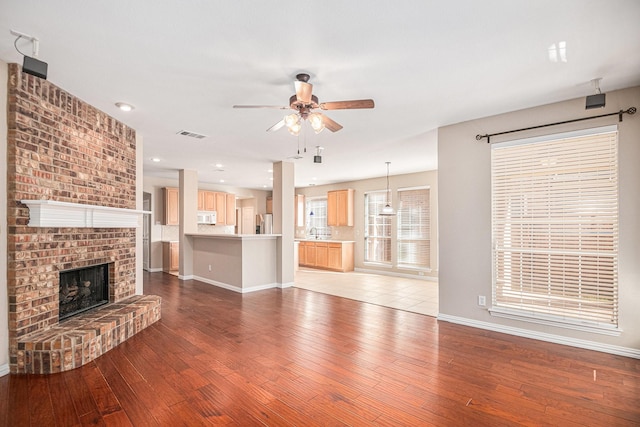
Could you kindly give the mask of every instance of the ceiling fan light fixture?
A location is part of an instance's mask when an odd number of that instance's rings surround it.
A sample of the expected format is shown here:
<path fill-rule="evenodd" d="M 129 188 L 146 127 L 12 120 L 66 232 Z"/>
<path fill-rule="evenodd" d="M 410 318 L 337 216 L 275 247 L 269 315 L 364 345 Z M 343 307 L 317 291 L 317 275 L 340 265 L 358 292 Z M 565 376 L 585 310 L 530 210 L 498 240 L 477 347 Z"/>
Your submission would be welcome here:
<path fill-rule="evenodd" d="M 312 127 L 316 134 L 320 133 L 325 127 L 323 120 L 322 115 L 318 113 L 313 113 L 309 114 L 308 119 Z"/>
<path fill-rule="evenodd" d="M 292 135 L 297 136 L 298 136 L 300 132 L 302 127 L 300 122 L 299 122 L 292 124 L 293 125 L 287 127 L 288 130 Z"/>
<path fill-rule="evenodd" d="M 294 113 L 287 115 L 284 117 L 284 121 L 286 126 L 291 129 L 291 127 L 300 122 L 300 117 L 297 113 Z"/>

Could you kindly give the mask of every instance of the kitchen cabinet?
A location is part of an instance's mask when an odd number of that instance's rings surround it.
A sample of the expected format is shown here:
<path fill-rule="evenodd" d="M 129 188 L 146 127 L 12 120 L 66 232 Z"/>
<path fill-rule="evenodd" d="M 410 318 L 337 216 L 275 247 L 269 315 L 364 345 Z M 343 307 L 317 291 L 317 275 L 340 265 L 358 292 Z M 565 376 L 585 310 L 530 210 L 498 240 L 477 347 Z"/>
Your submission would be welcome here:
<path fill-rule="evenodd" d="M 216 199 L 215 197 L 216 193 L 212 191 L 204 191 L 204 210 L 207 211 L 216 211 Z"/>
<path fill-rule="evenodd" d="M 354 242 L 301 241 L 299 245 L 298 259 L 300 267 L 301 266 L 344 272 L 354 270 L 354 254 L 353 250 L 354 246 Z"/>
<path fill-rule="evenodd" d="M 163 272 L 174 272 L 179 270 L 179 242 L 163 242 Z"/>
<path fill-rule="evenodd" d="M 217 216 L 216 224 L 222 225 L 226 225 L 226 193 L 214 192 L 215 200 L 215 209 Z"/>
<path fill-rule="evenodd" d="M 354 222 L 353 208 L 354 200 L 354 189 L 347 189 L 345 190 L 339 190 L 329 191 L 327 194 L 327 226 L 353 226 Z"/>
<path fill-rule="evenodd" d="M 306 254 L 305 254 L 307 265 L 316 266 L 316 247 L 315 243 L 313 243 L 309 242 L 306 246 Z"/>
<path fill-rule="evenodd" d="M 216 211 L 215 204 L 215 192 L 206 190 L 198 190 L 198 211 Z"/>
<path fill-rule="evenodd" d="M 327 268 L 331 270 L 342 271 L 354 271 L 354 255 L 353 251 L 354 247 L 354 243 L 328 243 L 328 261 Z"/>
<path fill-rule="evenodd" d="M 307 242 L 299 242 L 298 245 L 298 265 L 307 265 L 306 254 L 306 246 Z"/>
<path fill-rule="evenodd" d="M 215 211 L 217 216 L 216 225 L 235 225 L 236 221 L 235 216 L 235 211 L 236 205 L 235 198 L 235 194 L 205 190 L 198 190 L 198 211 Z"/>
<path fill-rule="evenodd" d="M 235 216 L 235 211 L 236 205 L 235 198 L 235 194 L 205 190 L 198 190 L 197 199 L 197 210 L 210 212 L 215 211 L 217 216 L 217 225 L 235 225 L 236 221 Z M 179 225 L 179 188 L 163 187 L 164 207 L 164 212 L 163 225 Z"/>
<path fill-rule="evenodd" d="M 324 242 L 318 242 L 315 244 L 316 250 L 316 266 L 322 268 L 328 268 L 328 243 Z"/>
<path fill-rule="evenodd" d="M 305 196 L 299 194 L 295 196 L 294 215 L 295 227 L 305 227 Z"/>
<path fill-rule="evenodd" d="M 179 188 L 163 187 L 164 210 L 163 225 L 179 225 Z"/>
<path fill-rule="evenodd" d="M 205 211 L 204 198 L 205 191 L 201 190 L 198 190 L 198 197 L 197 210 L 200 211 Z"/>
<path fill-rule="evenodd" d="M 272 214 L 273 212 L 273 203 L 272 196 L 268 196 L 266 199 L 266 213 L 268 214 Z"/>
<path fill-rule="evenodd" d="M 226 197 L 226 225 L 236 225 L 236 202 L 235 195 L 230 193 L 225 193 Z"/>

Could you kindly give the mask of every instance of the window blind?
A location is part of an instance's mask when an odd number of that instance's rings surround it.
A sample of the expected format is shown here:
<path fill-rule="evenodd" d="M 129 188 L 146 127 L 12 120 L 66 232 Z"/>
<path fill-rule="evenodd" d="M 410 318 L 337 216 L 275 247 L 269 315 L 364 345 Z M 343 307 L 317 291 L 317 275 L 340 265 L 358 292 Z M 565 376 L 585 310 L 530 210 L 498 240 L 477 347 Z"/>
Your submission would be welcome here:
<path fill-rule="evenodd" d="M 386 203 L 386 191 L 377 191 L 365 193 L 365 262 L 371 262 L 389 264 L 391 263 L 391 217 L 379 215 Z"/>
<path fill-rule="evenodd" d="M 398 266 L 403 267 L 426 268 L 430 268 L 430 190 L 427 188 L 417 188 L 415 189 L 402 189 L 398 190 L 398 202 L 399 206 L 397 212 L 398 231 L 397 235 L 398 257 Z"/>
<path fill-rule="evenodd" d="M 535 317 L 541 314 L 560 320 L 587 321 L 617 326 L 618 204 L 618 141 L 617 130 L 600 131 L 594 130 L 589 134 L 569 137 L 557 136 L 551 140 L 509 145 L 493 145 L 491 152 L 492 184 L 493 272 L 494 278 L 493 305 L 523 312 Z"/>

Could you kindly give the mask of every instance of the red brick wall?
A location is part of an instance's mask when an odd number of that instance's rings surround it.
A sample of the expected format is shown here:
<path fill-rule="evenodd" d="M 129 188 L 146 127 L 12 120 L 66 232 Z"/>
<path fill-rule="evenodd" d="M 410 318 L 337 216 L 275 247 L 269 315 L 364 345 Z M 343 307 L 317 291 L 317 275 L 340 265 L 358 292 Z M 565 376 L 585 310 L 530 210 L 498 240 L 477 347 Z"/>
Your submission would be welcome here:
<path fill-rule="evenodd" d="M 102 263 L 112 263 L 110 299 L 113 303 L 135 294 L 135 229 L 41 228 L 27 226 L 30 210 L 19 201 L 25 199 L 42 199 L 130 209 L 135 209 L 136 173 L 135 131 L 49 82 L 23 73 L 17 64 L 10 64 L 8 88 L 8 190 L 8 271 L 9 323 L 11 364 L 15 364 L 16 338 L 35 331 L 42 330 L 58 323 L 58 271 Z"/>

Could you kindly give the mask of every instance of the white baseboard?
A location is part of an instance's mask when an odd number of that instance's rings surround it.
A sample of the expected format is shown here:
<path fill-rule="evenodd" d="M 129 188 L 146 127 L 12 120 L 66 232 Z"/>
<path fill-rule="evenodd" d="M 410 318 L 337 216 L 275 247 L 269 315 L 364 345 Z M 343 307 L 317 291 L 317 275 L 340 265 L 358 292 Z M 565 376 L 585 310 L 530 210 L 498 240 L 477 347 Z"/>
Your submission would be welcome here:
<path fill-rule="evenodd" d="M 502 325 L 455 316 L 448 315 L 439 313 L 437 317 L 438 321 L 444 321 L 507 334 L 570 346 L 633 358 L 640 359 L 640 350 L 632 348 L 618 346 L 580 339 L 571 338 L 563 336 Z"/>
<path fill-rule="evenodd" d="M 181 280 L 192 280 L 196 278 L 196 276 L 192 275 L 178 275 L 177 277 Z"/>
<path fill-rule="evenodd" d="M 245 288 L 241 288 L 237 286 L 213 280 L 198 276 L 194 276 L 193 279 L 212 285 L 220 287 L 229 290 L 240 293 L 247 293 L 280 287 L 277 283 L 268 284 L 256 286 Z"/>
<path fill-rule="evenodd" d="M 9 374 L 10 372 L 9 364 L 2 364 L 4 365 L 0 365 L 0 377 Z"/>
<path fill-rule="evenodd" d="M 285 288 L 289 288 L 294 286 L 296 284 L 293 282 L 287 282 L 289 283 L 285 283 L 278 285 L 278 287 L 283 289 Z"/>
<path fill-rule="evenodd" d="M 162 272 L 164 270 L 161 268 L 149 268 L 144 271 L 146 271 L 152 273 L 158 272 Z"/>

